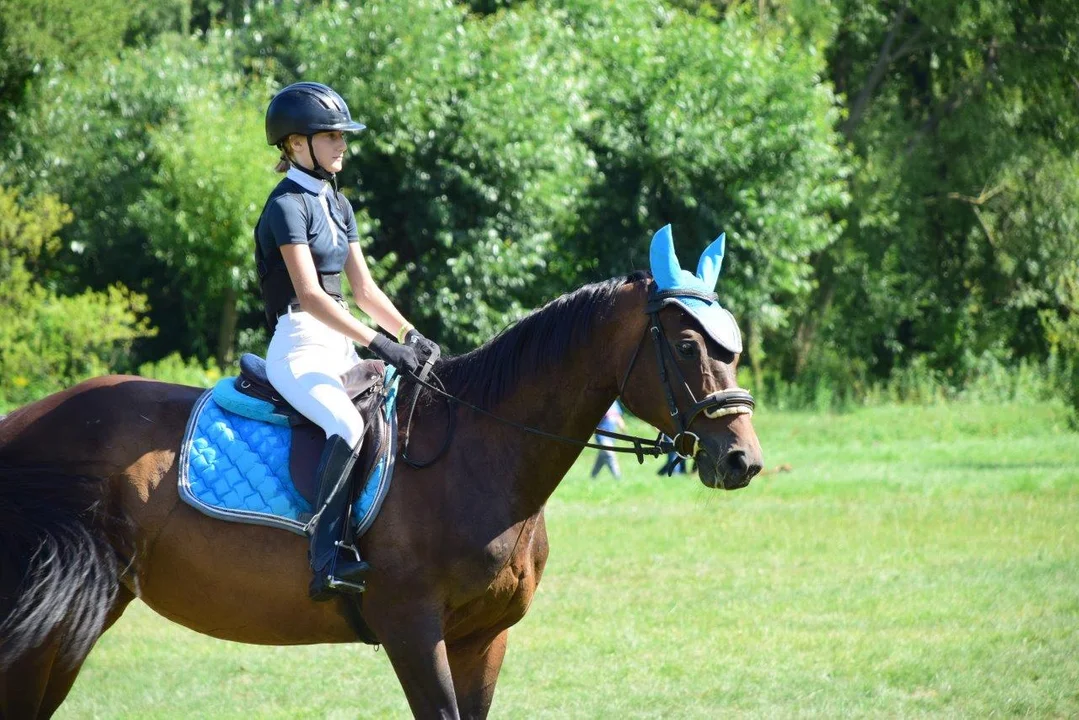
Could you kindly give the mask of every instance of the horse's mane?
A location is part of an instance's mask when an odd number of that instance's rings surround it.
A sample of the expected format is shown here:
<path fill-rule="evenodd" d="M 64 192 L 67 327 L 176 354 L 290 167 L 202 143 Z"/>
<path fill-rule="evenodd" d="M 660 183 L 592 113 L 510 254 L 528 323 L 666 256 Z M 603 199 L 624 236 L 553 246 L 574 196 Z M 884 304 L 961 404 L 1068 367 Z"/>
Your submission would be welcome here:
<path fill-rule="evenodd" d="M 617 291 L 625 284 L 644 279 L 649 276 L 641 271 L 630 275 L 586 285 L 553 300 L 510 325 L 485 344 L 465 354 L 445 359 L 437 365 L 435 371 L 451 393 L 487 408 L 494 407 L 516 387 L 520 379 L 559 364 L 590 330 L 594 319 L 611 308 Z"/>

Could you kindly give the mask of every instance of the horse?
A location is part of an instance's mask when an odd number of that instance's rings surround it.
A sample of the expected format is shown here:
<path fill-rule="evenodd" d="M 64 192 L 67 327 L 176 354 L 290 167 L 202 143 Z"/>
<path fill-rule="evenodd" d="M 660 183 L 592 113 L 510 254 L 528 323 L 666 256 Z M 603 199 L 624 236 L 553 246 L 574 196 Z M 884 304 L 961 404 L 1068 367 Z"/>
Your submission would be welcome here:
<path fill-rule="evenodd" d="M 743 488 L 762 467 L 761 449 L 743 399 L 733 413 L 718 398 L 749 397 L 735 382 L 739 353 L 721 345 L 685 303 L 665 302 L 652 274 L 640 272 L 583 287 L 557 298 L 466 355 L 441 359 L 435 369 L 447 392 L 497 416 L 452 406 L 434 392 L 414 386 L 421 410 L 411 431 L 411 455 L 439 459 L 421 468 L 401 464 L 376 521 L 362 539 L 361 550 L 373 567 L 362 601 L 362 615 L 388 657 L 416 717 L 487 717 L 505 654 L 509 629 L 526 614 L 549 557 L 544 507 L 614 399 L 696 456 L 699 479 L 707 488 Z M 279 529 L 214 520 L 180 501 L 177 490 L 177 457 L 188 416 L 203 390 L 128 376 L 107 376 L 89 380 L 11 412 L 0 428 L 0 718 L 48 718 L 64 700 L 92 647 L 136 596 L 160 615 L 203 634 L 238 642 L 274 645 L 357 642 L 348 598 L 314 603 L 308 596 L 307 540 Z M 456 413 L 451 442 L 445 443 L 451 412 Z"/>

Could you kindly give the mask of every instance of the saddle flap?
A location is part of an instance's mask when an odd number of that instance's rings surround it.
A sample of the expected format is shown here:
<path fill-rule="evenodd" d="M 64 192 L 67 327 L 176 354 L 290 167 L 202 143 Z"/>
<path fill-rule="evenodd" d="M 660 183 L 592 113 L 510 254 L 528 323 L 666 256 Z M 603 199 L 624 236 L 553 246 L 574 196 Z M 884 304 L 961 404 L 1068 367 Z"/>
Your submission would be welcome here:
<path fill-rule="evenodd" d="M 318 479 L 315 474 L 322 451 L 326 443 L 326 437 L 318 427 L 309 424 L 291 427 L 291 451 L 289 461 L 289 468 L 294 486 L 301 496 L 313 507 L 316 500 L 318 489 Z M 373 403 L 364 414 L 365 432 L 361 451 L 353 470 L 353 478 L 367 478 L 383 453 L 387 422 L 380 416 L 378 403 Z M 351 492 L 357 495 L 361 487 L 357 485 L 353 485 Z"/>
<path fill-rule="evenodd" d="M 290 459 L 290 469 L 295 487 L 304 499 L 313 505 L 317 494 L 317 481 L 315 471 L 326 440 L 324 432 L 315 425 L 308 423 L 292 427 L 292 451 Z M 353 471 L 355 476 L 366 477 L 378 458 L 384 441 L 386 420 L 380 412 L 384 395 L 380 393 L 362 395 L 356 406 L 364 421 L 365 431 L 361 452 Z"/>
<path fill-rule="evenodd" d="M 386 370 L 385 362 L 379 360 L 362 360 L 347 371 L 341 376 L 341 380 L 350 399 L 355 400 L 361 395 L 369 390 L 377 383 L 381 382 Z"/>

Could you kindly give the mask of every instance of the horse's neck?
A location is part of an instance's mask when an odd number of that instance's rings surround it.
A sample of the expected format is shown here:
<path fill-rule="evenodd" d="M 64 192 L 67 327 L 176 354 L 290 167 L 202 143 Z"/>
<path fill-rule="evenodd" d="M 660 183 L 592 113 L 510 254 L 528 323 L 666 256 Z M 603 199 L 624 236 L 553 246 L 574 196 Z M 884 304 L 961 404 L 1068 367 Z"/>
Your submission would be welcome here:
<path fill-rule="evenodd" d="M 618 395 L 618 385 L 644 332 L 645 316 L 642 312 L 633 313 L 636 289 L 628 286 L 616 300 L 614 311 L 605 318 L 595 320 L 588 338 L 579 343 L 561 364 L 530 378 L 522 378 L 518 388 L 501 403 L 498 414 L 506 419 L 577 441 L 588 441 L 606 412 Z M 485 419 L 486 427 L 499 444 L 491 449 L 500 487 L 505 490 L 505 498 L 514 508 L 514 515 L 525 516 L 539 512 L 584 449 L 579 446 L 543 437 Z"/>

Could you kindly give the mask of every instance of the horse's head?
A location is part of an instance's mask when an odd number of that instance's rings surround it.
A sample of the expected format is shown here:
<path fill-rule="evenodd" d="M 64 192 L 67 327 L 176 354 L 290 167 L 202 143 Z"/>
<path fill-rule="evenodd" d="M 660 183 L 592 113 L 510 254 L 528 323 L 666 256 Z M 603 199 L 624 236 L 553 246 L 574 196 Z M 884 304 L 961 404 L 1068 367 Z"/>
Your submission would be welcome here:
<path fill-rule="evenodd" d="M 666 226 L 653 237 L 650 255 L 653 279 L 647 284 L 647 296 L 637 300 L 637 311 L 647 315 L 647 330 L 634 346 L 629 366 L 618 388 L 625 404 L 637 415 L 673 438 L 679 454 L 696 456 L 700 481 L 708 487 L 734 489 L 745 487 L 762 468 L 762 452 L 752 422 L 753 396 L 737 386 L 736 369 L 742 349 L 741 336 L 733 316 L 720 305 L 714 292 L 723 259 L 724 235 L 717 238 L 702 255 L 695 274 L 682 270 L 674 251 L 670 227 Z"/>

